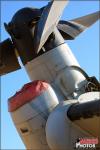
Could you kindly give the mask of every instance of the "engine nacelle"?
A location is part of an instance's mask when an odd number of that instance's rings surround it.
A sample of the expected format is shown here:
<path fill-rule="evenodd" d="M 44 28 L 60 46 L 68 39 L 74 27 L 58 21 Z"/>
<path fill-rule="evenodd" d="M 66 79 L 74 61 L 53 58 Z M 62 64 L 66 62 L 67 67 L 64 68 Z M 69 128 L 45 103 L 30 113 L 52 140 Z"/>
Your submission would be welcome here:
<path fill-rule="evenodd" d="M 69 118 L 67 116 L 67 112 L 69 108 L 72 104 L 72 103 L 76 103 L 78 101 L 74 100 L 71 100 L 63 102 L 62 103 L 58 105 L 50 115 L 47 121 L 46 128 L 46 136 L 48 144 L 51 149 L 52 150 L 73 150 L 76 146 L 77 141 L 79 138 L 86 137 L 90 137 L 90 135 L 79 127 L 80 126 L 75 125 L 75 123 L 69 120 Z"/>

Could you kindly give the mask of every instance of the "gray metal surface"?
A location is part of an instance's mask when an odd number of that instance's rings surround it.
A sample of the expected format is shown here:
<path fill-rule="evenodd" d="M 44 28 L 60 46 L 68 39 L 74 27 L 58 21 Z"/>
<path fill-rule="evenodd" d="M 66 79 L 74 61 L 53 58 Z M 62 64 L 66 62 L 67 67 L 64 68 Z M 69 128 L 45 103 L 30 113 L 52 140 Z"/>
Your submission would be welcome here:
<path fill-rule="evenodd" d="M 35 45 L 35 49 L 36 53 L 38 53 L 46 41 L 49 36 L 53 31 L 57 24 L 59 20 L 64 8 L 68 2 L 67 0 L 63 1 L 58 1 L 54 0 L 50 2 L 47 6 L 48 7 L 45 7 L 42 14 L 37 26 L 36 27 L 35 32 L 36 36 L 35 34 L 35 39 L 34 43 Z"/>
<path fill-rule="evenodd" d="M 92 136 L 80 128 L 71 121 L 69 119 L 66 115 L 66 112 L 72 104 L 76 102 L 76 100 L 68 100 L 70 101 L 65 101 L 59 104 L 50 115 L 47 121 L 46 126 L 46 136 L 48 144 L 51 149 L 52 150 L 74 150 L 76 141 L 77 139 L 77 137 L 90 137 Z"/>
<path fill-rule="evenodd" d="M 29 102 L 25 104 L 16 110 L 12 112 L 11 113 L 12 120 L 13 120 L 17 130 L 19 132 L 20 136 L 22 139 L 27 149 L 34 150 L 49 150 L 49 149 L 46 138 L 45 131 L 45 127 L 47 119 L 48 118 L 50 114 L 53 110 L 58 104 L 58 100 L 55 92 L 52 87 L 48 84 L 48 86 L 46 90 L 39 95 L 38 95 Z M 38 92 L 38 87 L 36 87 L 37 89 Z M 34 93 L 34 88 L 33 91 Z"/>

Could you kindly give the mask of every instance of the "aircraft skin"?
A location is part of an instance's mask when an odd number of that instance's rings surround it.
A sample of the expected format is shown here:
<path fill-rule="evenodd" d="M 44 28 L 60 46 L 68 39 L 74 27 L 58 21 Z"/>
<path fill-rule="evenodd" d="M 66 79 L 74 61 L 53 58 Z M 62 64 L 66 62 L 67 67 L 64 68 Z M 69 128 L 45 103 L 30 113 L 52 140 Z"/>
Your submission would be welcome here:
<path fill-rule="evenodd" d="M 67 110 L 73 103 L 82 102 L 86 102 L 87 95 L 83 100 L 80 101 L 80 95 L 84 94 L 84 90 L 84 86 L 87 82 L 84 76 L 79 72 L 71 70 L 65 66 L 74 65 L 80 66 L 79 65 L 77 61 L 67 45 L 63 44 L 58 47 L 42 55 L 28 63 L 25 67 L 30 78 L 33 81 L 39 80 L 40 81 L 48 81 L 49 86 L 51 85 L 53 89 L 53 91 L 48 91 L 49 94 L 53 96 L 50 100 L 50 96 L 45 96 L 45 92 L 42 99 L 42 95 L 32 99 L 32 101 L 17 109 L 18 110 L 14 110 L 11 113 L 12 118 L 19 133 L 27 148 L 28 149 L 49 149 L 48 147 L 48 143 L 51 149 L 66 149 L 71 150 L 75 146 L 75 142 L 78 136 L 79 137 L 98 137 L 99 125 L 100 117 L 95 117 L 95 116 L 91 119 L 90 117 L 90 120 L 92 124 L 94 123 L 93 127 L 91 131 L 93 132 L 92 135 L 89 133 L 90 127 L 87 119 L 78 120 L 77 119 L 73 125 L 69 118 L 67 118 L 66 114 Z M 75 89 L 75 85 L 78 86 L 80 82 L 82 83 L 80 86 L 83 90 L 79 91 L 78 92 L 76 96 L 72 95 L 72 93 Z M 36 101 L 41 101 L 40 105 L 44 106 L 47 105 L 44 111 L 39 110 L 39 105 Z M 95 98 L 92 97 L 96 94 L 96 99 L 100 99 L 99 98 L 99 96 L 98 92 L 91 92 L 92 96 L 91 101 L 95 99 Z M 28 129 L 28 134 L 27 132 L 23 134 L 20 129 Z M 62 111 L 60 115 L 58 111 L 56 115 L 55 112 L 61 109 L 62 109 Z M 48 101 L 51 101 L 51 103 L 52 104 L 48 106 Z M 46 117 L 41 115 L 41 113 L 47 114 L 46 115 Z M 59 81 L 64 80 L 64 85 Z M 46 125 L 46 129 L 47 131 L 45 136 L 45 124 Z M 52 105 L 55 105 L 54 106 L 51 111 L 51 106 Z M 37 116 L 37 106 L 39 111 Z M 66 120 L 61 121 L 63 120 L 64 115 Z M 57 138 L 56 140 L 54 135 L 56 134 Z M 70 139 L 68 135 L 68 133 L 70 135 Z M 79 127 L 82 126 L 81 130 Z M 59 127 L 58 124 L 62 126 Z M 79 125 L 77 128 L 77 124 L 79 124 Z M 55 131 L 55 126 L 57 127 Z M 71 91 L 71 94 L 68 93 Z M 82 125 L 84 122 L 84 126 L 83 126 Z M 85 127 L 85 130 L 82 129 Z M 13 101 L 16 99 L 12 99 Z M 46 137 L 47 135 L 47 139 L 46 141 Z M 43 143 L 41 142 L 43 139 Z M 89 99 L 88 97 L 87 102 Z M 56 143 L 53 142 L 56 141 Z M 19 101 L 20 97 L 18 100 Z M 61 114 L 61 119 L 60 117 Z M 42 125 L 42 130 L 41 128 Z M 66 130 L 67 127 L 67 132 Z M 38 139 L 37 141 L 35 140 Z"/>
<path fill-rule="evenodd" d="M 64 39 L 73 39 L 99 19 L 99 12 L 80 18 L 66 22 L 62 21 L 59 22 L 59 16 L 64 8 L 67 1 L 61 2 L 61 8 L 58 7 L 59 2 L 53 1 L 47 5 L 46 9 L 41 10 L 43 11 L 37 26 L 32 26 L 29 32 L 27 27 L 23 23 L 19 21 L 17 17 L 25 12 L 32 17 L 34 17 L 30 15 L 30 9 L 23 9 L 16 13 L 12 20 L 10 24 L 4 26 L 11 36 L 14 44 L 16 45 L 19 55 L 32 82 L 26 85 L 18 92 L 8 100 L 8 108 L 17 130 L 25 145 L 27 149 L 56 150 L 74 150 L 77 139 L 86 137 L 89 138 L 97 138 L 100 140 L 99 126 L 100 118 L 100 110 L 99 108 L 100 104 L 100 100 L 99 96 L 100 92 L 100 86 L 97 80 L 88 76 L 81 68 L 75 57 L 70 49 L 66 43 L 65 45 Z M 11 67 L 5 68 L 3 71 L 1 68 L 1 74 L 13 71 L 13 69 L 17 69 L 20 68 L 15 61 L 15 68 L 9 69 Z M 49 25 L 52 18 L 52 10 L 57 6 L 57 13 L 54 19 L 55 24 Z M 35 49 L 34 59 L 31 54 L 33 46 Z M 23 35 L 20 39 L 20 32 L 17 32 L 18 27 Z M 32 37 L 37 37 L 34 39 L 34 43 L 32 46 L 31 39 Z M 16 22 L 17 28 L 12 25 Z M 99 148 L 100 144 L 96 144 L 97 148 Z M 12 58 L 14 59 L 15 55 L 12 54 Z M 29 37 L 29 42 L 25 43 Z M 28 47 L 31 51 L 26 51 Z M 21 51 L 24 47 L 25 51 Z M 90 127 L 90 123 L 94 125 Z M 47 10 L 49 10 L 47 15 L 46 12 Z M 22 31 L 22 24 L 24 29 Z M 4 47 L 4 44 L 1 45 Z M 58 17 L 56 17 L 58 13 Z M 41 26 L 41 30 L 39 27 Z M 27 18 L 26 23 L 27 25 Z M 42 27 L 41 25 L 42 20 Z"/>

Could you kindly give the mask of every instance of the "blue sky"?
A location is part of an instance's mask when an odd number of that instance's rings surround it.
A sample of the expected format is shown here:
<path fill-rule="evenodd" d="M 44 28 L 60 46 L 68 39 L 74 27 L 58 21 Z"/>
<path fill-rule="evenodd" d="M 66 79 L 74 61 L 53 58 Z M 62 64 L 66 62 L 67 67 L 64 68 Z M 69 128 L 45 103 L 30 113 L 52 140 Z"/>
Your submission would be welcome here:
<path fill-rule="evenodd" d="M 20 138 L 14 126 L 9 113 L 8 112 L 7 100 L 26 83 L 30 81 L 23 67 L 21 70 L 2 76 L 1 81 L 1 122 L 1 149 L 5 149 L 4 150 L 8 149 L 12 150 L 17 149 L 25 149 L 25 147 Z M 85 32 L 80 35 L 79 37 L 72 41 L 67 41 L 74 54 L 78 60 L 81 66 L 90 76 L 95 75 L 98 79 L 99 77 L 99 22 L 97 22 L 89 29 Z M 2 40 L 6 39 L 9 35 L 5 32 L 3 24 L 5 21 L 6 23 L 10 21 L 14 13 L 19 9 L 25 7 L 35 7 L 39 8 L 47 4 L 47 1 L 2 1 L 1 4 L 1 40 Z M 68 20 L 74 18 L 86 15 L 86 14 L 95 12 L 95 11 L 99 10 L 99 3 L 100 2 L 91 0 L 87 1 L 77 0 L 79 1 L 77 1 L 73 0 L 75 1 L 70 1 L 68 6 L 65 9 L 62 16 L 62 19 Z"/>

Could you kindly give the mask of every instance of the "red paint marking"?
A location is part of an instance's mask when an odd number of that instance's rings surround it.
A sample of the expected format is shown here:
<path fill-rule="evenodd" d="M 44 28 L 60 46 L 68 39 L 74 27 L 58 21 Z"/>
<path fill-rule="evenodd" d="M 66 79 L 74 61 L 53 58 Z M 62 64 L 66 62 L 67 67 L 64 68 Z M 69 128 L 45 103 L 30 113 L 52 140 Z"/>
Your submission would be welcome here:
<path fill-rule="evenodd" d="M 91 139 L 87 138 L 84 138 L 80 140 L 80 144 L 98 144 L 98 138 L 89 138 Z"/>
<path fill-rule="evenodd" d="M 43 91 L 47 90 L 49 84 L 44 81 L 37 80 L 35 81 L 34 81 L 23 86 L 23 88 L 8 100 L 8 111 L 11 112 L 15 111 L 17 109 L 27 103 L 31 101 L 36 97 L 40 95 Z"/>

